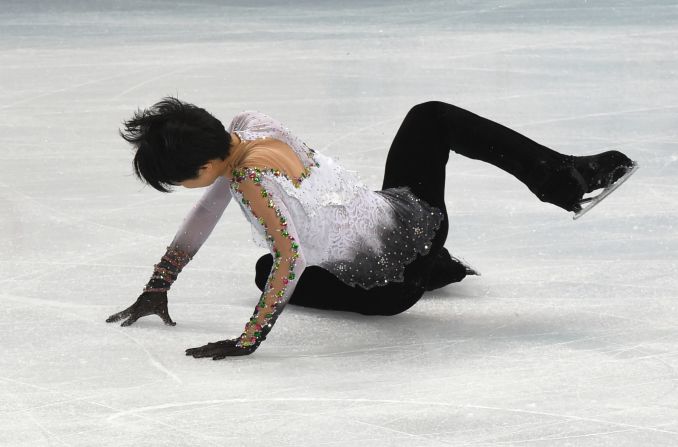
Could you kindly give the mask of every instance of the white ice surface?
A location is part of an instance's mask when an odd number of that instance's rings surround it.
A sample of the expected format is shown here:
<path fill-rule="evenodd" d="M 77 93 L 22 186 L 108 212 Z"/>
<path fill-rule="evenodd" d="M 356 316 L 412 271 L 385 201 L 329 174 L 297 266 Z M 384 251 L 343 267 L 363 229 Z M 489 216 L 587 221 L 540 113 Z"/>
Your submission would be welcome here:
<path fill-rule="evenodd" d="M 505 446 L 678 446 L 678 233 L 678 6 L 675 1 L 549 0 L 418 1 L 260 2 L 78 1 L 3 1 L 0 10 L 0 243 L 0 446 Z M 496 168 L 452 154 L 446 189 L 451 221 L 447 248 L 479 268 L 484 275 L 428 294 L 410 310 L 393 318 L 287 307 L 265 344 L 252 356 L 215 362 L 184 357 L 183 349 L 239 335 L 260 294 L 254 283 L 254 262 L 263 253 L 249 241 L 250 230 L 236 205 L 229 208 L 212 236 L 172 289 L 169 309 L 178 326 L 170 328 L 150 317 L 127 329 L 103 321 L 135 300 L 200 189 L 164 195 L 142 185 L 131 175 L 131 150 L 116 134 L 122 120 L 168 93 L 201 105 L 226 122 L 238 111 L 255 108 L 279 119 L 313 147 L 335 158 L 378 189 L 389 144 L 409 106 L 432 98 L 447 101 L 494 119 L 564 153 L 587 154 L 610 148 L 623 149 L 642 165 L 636 175 L 590 214 L 576 222 L 558 208 L 539 202 L 524 186 Z"/>

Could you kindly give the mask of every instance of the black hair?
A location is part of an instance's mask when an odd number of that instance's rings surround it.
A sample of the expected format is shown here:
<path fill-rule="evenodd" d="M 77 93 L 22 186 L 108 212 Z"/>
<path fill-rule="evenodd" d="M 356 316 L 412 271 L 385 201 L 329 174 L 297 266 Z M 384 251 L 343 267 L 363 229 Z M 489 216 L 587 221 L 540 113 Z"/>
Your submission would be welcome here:
<path fill-rule="evenodd" d="M 132 118 L 123 123 L 124 129 L 119 131 L 122 138 L 133 145 L 136 150 L 133 162 L 134 172 L 139 179 L 161 192 L 170 192 L 169 186 L 176 185 L 181 181 L 197 177 L 200 167 L 213 159 L 226 159 L 230 151 L 231 137 L 221 122 L 204 109 L 170 96 L 164 98 L 149 108 L 135 112 Z"/>

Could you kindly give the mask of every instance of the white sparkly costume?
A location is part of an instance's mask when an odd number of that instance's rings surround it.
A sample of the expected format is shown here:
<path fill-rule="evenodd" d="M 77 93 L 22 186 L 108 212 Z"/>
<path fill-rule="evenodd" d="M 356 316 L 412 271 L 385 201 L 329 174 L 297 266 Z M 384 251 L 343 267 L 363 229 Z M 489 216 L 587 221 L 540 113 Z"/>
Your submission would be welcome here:
<path fill-rule="evenodd" d="M 443 213 L 415 196 L 406 186 L 373 192 L 354 175 L 341 167 L 332 159 L 310 148 L 275 120 L 259 112 L 243 112 L 235 116 L 228 129 L 229 133 L 234 133 L 244 142 L 262 139 L 272 139 L 284 143 L 292 149 L 305 169 L 300 178 L 290 178 L 284 171 L 268 166 L 235 166 L 232 178 L 219 177 L 207 190 L 183 222 L 170 247 L 193 256 L 208 237 L 231 199 L 235 197 L 252 228 L 255 244 L 272 250 L 274 265 L 256 310 L 240 340 L 243 346 L 253 343 L 263 326 L 270 326 L 292 294 L 297 281 L 306 266 L 316 265 L 326 269 L 348 285 L 369 288 L 391 282 L 402 282 L 404 268 L 419 254 L 427 254 L 436 231 L 443 219 Z"/>

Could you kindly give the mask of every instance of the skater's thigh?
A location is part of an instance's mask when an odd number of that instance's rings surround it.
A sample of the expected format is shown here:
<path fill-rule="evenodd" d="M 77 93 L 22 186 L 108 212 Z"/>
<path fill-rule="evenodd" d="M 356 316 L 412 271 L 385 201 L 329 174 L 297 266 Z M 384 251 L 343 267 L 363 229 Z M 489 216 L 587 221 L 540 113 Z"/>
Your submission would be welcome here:
<path fill-rule="evenodd" d="M 289 302 L 291 304 L 319 309 L 355 312 L 367 315 L 394 315 L 406 310 L 414 304 L 424 293 L 423 288 L 417 287 L 404 283 L 391 283 L 366 290 L 358 286 L 349 286 L 328 271 L 318 266 L 308 266 L 301 275 Z M 264 289 L 273 262 L 271 254 L 263 255 L 258 261 L 256 281 L 260 290 Z"/>
<path fill-rule="evenodd" d="M 344 283 L 328 271 L 318 266 L 308 266 L 297 280 L 297 284 L 289 302 L 292 304 L 325 309 L 330 309 L 338 307 L 347 301 L 347 297 L 351 297 L 355 292 L 354 288 Z M 255 281 L 259 289 L 263 291 L 267 280 L 273 265 L 273 258 L 271 254 L 266 254 L 257 261 L 256 268 L 256 276 Z"/>
<path fill-rule="evenodd" d="M 405 283 L 389 283 L 383 286 L 377 286 L 367 290 L 357 286 L 353 287 L 342 282 L 326 270 L 316 266 L 310 266 L 304 271 L 290 301 L 291 304 L 321 309 L 354 312 L 366 315 L 395 315 L 408 309 L 420 299 L 424 292 L 423 288 L 415 287 Z"/>
<path fill-rule="evenodd" d="M 414 194 L 431 205 L 445 211 L 445 202 L 444 197 L 446 166 L 449 159 L 449 148 L 445 145 L 441 136 L 441 130 L 436 127 L 438 121 L 435 117 L 440 112 L 436 103 L 431 102 L 417 105 L 408 112 L 400 126 L 395 136 L 388 153 L 385 168 L 382 189 L 404 186 L 408 186 Z"/>

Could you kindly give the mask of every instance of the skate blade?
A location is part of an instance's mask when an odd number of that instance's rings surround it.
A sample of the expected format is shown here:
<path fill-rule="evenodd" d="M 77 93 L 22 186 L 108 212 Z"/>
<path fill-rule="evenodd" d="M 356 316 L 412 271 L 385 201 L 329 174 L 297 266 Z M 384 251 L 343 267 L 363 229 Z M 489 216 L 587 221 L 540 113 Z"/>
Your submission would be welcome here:
<path fill-rule="evenodd" d="M 634 161 L 632 166 L 628 170 L 628 171 L 613 184 L 604 189 L 600 194 L 594 197 L 584 199 L 579 202 L 579 204 L 589 204 L 587 206 L 574 213 L 573 219 L 575 220 L 584 215 L 597 205 L 612 193 L 620 186 L 630 178 L 639 168 L 638 164 Z"/>
<path fill-rule="evenodd" d="M 451 258 L 464 266 L 465 270 L 467 276 L 482 276 L 480 272 L 475 268 L 473 267 L 467 262 L 464 259 L 453 256 L 451 256 Z"/>
<path fill-rule="evenodd" d="M 474 267 L 469 264 L 469 263 L 462 259 L 458 259 L 464 267 L 466 272 L 467 277 L 468 276 L 482 276 L 480 272 Z"/>

